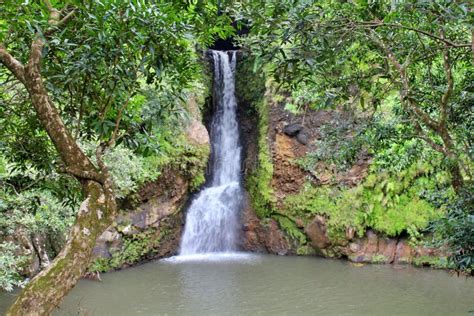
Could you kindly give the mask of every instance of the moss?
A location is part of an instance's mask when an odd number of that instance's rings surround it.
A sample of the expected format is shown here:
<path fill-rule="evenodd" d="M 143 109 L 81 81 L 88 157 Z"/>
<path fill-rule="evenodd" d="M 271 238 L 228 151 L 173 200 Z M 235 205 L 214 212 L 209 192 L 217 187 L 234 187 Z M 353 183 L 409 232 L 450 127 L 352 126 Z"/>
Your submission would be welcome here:
<path fill-rule="evenodd" d="M 210 147 L 208 144 L 204 145 L 192 145 L 187 142 L 183 136 L 169 156 L 161 160 L 155 167 L 162 169 L 166 167 L 173 169 L 187 177 L 190 181 L 189 189 L 192 191 L 198 189 L 205 181 L 205 172 L 210 152 Z"/>
<path fill-rule="evenodd" d="M 417 241 L 420 237 L 419 232 L 427 227 L 428 223 L 442 215 L 444 210 L 435 208 L 425 200 L 421 198 L 421 194 L 426 188 L 435 184 L 436 180 L 432 179 L 430 170 L 416 165 L 397 175 L 391 175 L 384 173 L 371 175 L 361 184 L 353 188 L 332 188 L 324 187 L 316 188 L 308 184 L 297 194 L 289 196 L 285 199 L 285 212 L 292 216 L 310 220 L 316 213 L 327 216 L 328 236 L 334 244 L 341 243 L 345 238 L 345 232 L 347 228 L 355 229 L 358 236 L 362 237 L 366 230 L 370 228 L 389 236 L 397 236 L 406 231 L 410 236 L 410 240 Z"/>
<path fill-rule="evenodd" d="M 208 160 L 210 153 L 210 147 L 207 145 L 200 146 L 193 146 L 192 151 L 194 155 L 187 155 L 185 159 L 184 158 L 186 168 L 186 173 L 191 180 L 190 185 L 190 190 L 193 191 L 197 190 L 199 187 L 205 183 L 205 171 L 207 166 Z"/>
<path fill-rule="evenodd" d="M 428 266 L 441 269 L 452 268 L 449 263 L 448 259 L 446 257 L 426 256 L 421 256 L 413 259 L 412 263 L 416 266 Z"/>
<path fill-rule="evenodd" d="M 273 190 L 271 186 L 271 182 L 273 175 L 273 166 L 270 152 L 270 148 L 267 141 L 267 137 L 269 117 L 268 103 L 265 101 L 261 101 L 256 106 L 258 113 L 259 120 L 258 127 L 258 160 L 257 168 L 248 176 L 246 185 L 251 197 L 253 206 L 257 215 L 261 218 L 270 216 L 275 200 L 273 194 Z"/>
<path fill-rule="evenodd" d="M 89 265 L 88 270 L 90 272 L 105 272 L 122 268 L 124 266 L 136 264 L 144 259 L 149 258 L 156 254 L 158 250 L 158 246 L 165 236 L 169 234 L 169 230 L 162 228 L 157 237 L 154 228 L 149 230 L 128 236 L 123 236 L 123 245 L 120 250 L 118 250 L 112 253 L 110 258 L 97 258 Z"/>
<path fill-rule="evenodd" d="M 291 219 L 287 217 L 279 215 L 274 215 L 273 217 L 278 221 L 279 225 L 287 234 L 289 236 L 301 246 L 306 244 L 307 243 L 307 239 L 305 234 L 301 231 Z"/>
<path fill-rule="evenodd" d="M 315 249 L 308 245 L 305 245 L 298 247 L 296 251 L 297 255 L 301 255 L 304 256 L 308 255 L 312 255 L 316 254 L 316 253 Z"/>
<path fill-rule="evenodd" d="M 255 58 L 244 53 L 240 53 L 238 56 L 236 83 L 236 93 L 240 103 L 249 111 L 247 115 L 252 116 L 256 115 L 258 119 L 258 143 L 257 164 L 255 170 L 252 170 L 246 178 L 246 186 L 251 198 L 252 203 L 256 213 L 260 218 L 269 217 L 272 212 L 273 205 L 275 201 L 271 186 L 271 182 L 273 175 L 273 168 L 270 149 L 267 138 L 269 126 L 269 100 L 265 97 L 266 85 L 266 78 L 265 71 L 256 68 Z"/>
<path fill-rule="evenodd" d="M 377 255 L 373 255 L 371 259 L 371 262 L 376 264 L 379 263 L 385 263 L 389 260 L 388 259 L 386 256 L 379 254 L 375 254 Z"/>

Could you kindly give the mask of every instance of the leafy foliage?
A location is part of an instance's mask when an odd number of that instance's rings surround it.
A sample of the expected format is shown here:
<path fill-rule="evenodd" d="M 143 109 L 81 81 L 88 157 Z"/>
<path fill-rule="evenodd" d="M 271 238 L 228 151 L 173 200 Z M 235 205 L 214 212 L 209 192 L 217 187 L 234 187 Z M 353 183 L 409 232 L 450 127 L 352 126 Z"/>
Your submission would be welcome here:
<path fill-rule="evenodd" d="M 364 182 L 356 187 L 348 189 L 326 188 L 317 188 L 307 185 L 299 194 L 287 197 L 285 201 L 286 209 L 289 215 L 309 220 L 316 214 L 328 215 L 328 229 L 329 237 L 334 241 L 343 241 L 346 228 L 354 228 L 359 236 L 363 236 L 366 229 L 371 228 L 388 236 L 397 236 L 404 231 L 415 236 L 417 232 L 426 228 L 431 221 L 443 215 L 443 209 L 436 209 L 421 196 L 429 187 L 434 188 L 439 185 L 444 185 L 432 179 L 433 170 L 429 165 L 415 164 L 410 169 L 398 174 L 391 175 L 387 173 L 373 174 L 368 176 Z"/>
<path fill-rule="evenodd" d="M 431 228 L 434 233 L 435 239 L 435 246 L 443 246 L 447 244 L 451 253 L 448 261 L 457 269 L 472 274 L 474 273 L 474 198 L 472 194 L 472 187 L 468 187 L 457 196 L 446 199 L 446 195 L 444 194 L 436 199 L 438 203 L 445 204 L 447 209 L 447 216 L 441 218 L 434 222 Z"/>
<path fill-rule="evenodd" d="M 350 2 L 313 0 L 309 1 L 239 1 L 229 10 L 239 19 L 248 21 L 253 26 L 250 35 L 241 38 L 241 43 L 254 55 L 257 65 L 268 65 L 276 80 L 293 91 L 297 102 L 291 108 L 299 109 L 299 102 L 309 104 L 314 108 L 343 106 L 359 107 L 363 110 L 379 110 L 384 100 L 398 90 L 399 117 L 403 119 L 403 124 L 411 126 L 411 138 L 418 138 L 445 157 L 452 176 L 453 185 L 458 189 L 464 180 L 460 170 L 469 164 L 468 154 L 472 146 L 469 140 L 472 131 L 468 116 L 462 117 L 457 114 L 471 112 L 466 106 L 466 101 L 471 99 L 472 85 L 469 78 L 472 73 L 472 55 L 470 42 L 472 17 L 468 12 L 467 1 L 452 2 L 422 1 L 360 1 Z M 299 101 L 299 96 L 306 96 L 304 101 Z M 462 130 L 461 126 L 471 128 Z"/>
<path fill-rule="evenodd" d="M 25 260 L 26 259 L 16 254 L 17 246 L 11 242 L 4 242 L 0 244 L 0 289 L 7 291 L 12 291 L 15 287 L 19 287 L 23 286 L 24 282 L 20 275 L 19 276 L 18 270 Z"/>
<path fill-rule="evenodd" d="M 334 118 L 319 129 L 320 138 L 314 142 L 315 150 L 308 153 L 304 158 L 296 162 L 307 171 L 313 171 L 318 162 L 324 162 L 329 165 L 334 165 L 339 170 L 344 170 L 351 167 L 368 142 L 364 135 L 365 131 L 365 124 L 356 122 L 354 117 L 347 116 L 343 118 L 341 113 L 337 112 Z"/>
<path fill-rule="evenodd" d="M 279 215 L 274 215 L 274 218 L 276 218 L 278 222 L 280 227 L 292 238 L 298 242 L 298 244 L 303 245 L 307 243 L 307 236 L 302 232 L 300 230 L 292 220 L 286 217 Z"/>

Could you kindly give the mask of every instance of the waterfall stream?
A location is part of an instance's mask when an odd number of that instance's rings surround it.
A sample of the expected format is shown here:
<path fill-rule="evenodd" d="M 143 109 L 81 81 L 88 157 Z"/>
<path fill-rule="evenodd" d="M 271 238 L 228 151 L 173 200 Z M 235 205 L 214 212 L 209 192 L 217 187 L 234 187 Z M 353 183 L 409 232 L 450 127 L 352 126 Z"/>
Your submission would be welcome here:
<path fill-rule="evenodd" d="M 237 250 L 239 218 L 239 212 L 242 198 L 241 169 L 241 149 L 239 143 L 239 129 L 236 114 L 237 104 L 235 94 L 236 51 L 217 51 L 211 50 L 214 63 L 214 93 L 215 111 L 211 126 L 211 143 L 210 176 L 207 187 L 202 190 L 192 202 L 187 212 L 186 223 L 180 249 L 180 255 L 190 255 L 221 252 L 231 252 Z"/>

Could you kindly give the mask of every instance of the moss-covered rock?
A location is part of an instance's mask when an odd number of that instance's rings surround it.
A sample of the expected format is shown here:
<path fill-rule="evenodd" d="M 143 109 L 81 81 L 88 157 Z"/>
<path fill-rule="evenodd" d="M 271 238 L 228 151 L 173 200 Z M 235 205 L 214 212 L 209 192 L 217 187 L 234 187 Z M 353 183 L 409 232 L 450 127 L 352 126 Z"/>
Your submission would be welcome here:
<path fill-rule="evenodd" d="M 190 193 L 198 189 L 206 181 L 204 176 L 210 150 L 209 137 L 205 128 L 200 121 L 199 110 L 193 97 L 189 103 L 192 116 L 184 133 L 176 137 L 176 145 L 167 156 L 156 162 L 155 168 L 159 169 L 158 176 L 155 180 L 144 183 L 138 190 L 121 201 L 120 211 L 113 223 L 97 240 L 94 250 L 93 260 L 88 270 L 91 273 L 120 269 L 144 261 L 172 255 L 176 253 L 179 246 L 183 221 L 182 208 L 188 198 Z"/>

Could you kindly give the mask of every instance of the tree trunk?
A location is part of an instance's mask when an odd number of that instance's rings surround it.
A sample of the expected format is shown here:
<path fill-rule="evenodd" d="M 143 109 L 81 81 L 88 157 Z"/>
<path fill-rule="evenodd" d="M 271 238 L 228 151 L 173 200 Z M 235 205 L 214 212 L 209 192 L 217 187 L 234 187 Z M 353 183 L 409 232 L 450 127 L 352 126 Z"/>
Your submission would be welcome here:
<path fill-rule="evenodd" d="M 50 99 L 42 79 L 40 68 L 43 47 L 44 43 L 42 39 L 38 38 L 32 42 L 30 57 L 28 63 L 24 66 L 10 55 L 4 47 L 0 45 L 0 59 L 7 67 L 27 89 L 33 106 L 41 123 L 48 134 L 64 163 L 67 171 L 75 176 L 81 183 L 85 199 L 81 205 L 65 246 L 53 261 L 50 266 L 33 278 L 20 294 L 8 311 L 6 315 L 41 315 L 50 314 L 60 303 L 62 299 L 75 285 L 87 269 L 97 237 L 110 225 L 116 210 L 116 204 L 112 186 L 112 181 L 105 167 L 99 160 L 100 172 L 82 151 L 63 122 L 56 107 Z"/>
<path fill-rule="evenodd" d="M 114 202 L 106 198 L 106 194 L 101 185 L 93 181 L 86 181 L 88 182 L 84 185 L 87 192 L 86 198 L 82 203 L 78 212 L 74 226 L 71 229 L 68 240 L 65 246 L 49 267 L 41 272 L 25 287 L 7 313 L 7 315 L 49 315 L 60 303 L 65 294 L 75 285 L 85 272 L 88 266 L 96 239 L 112 222 L 112 217 L 109 210 L 114 208 L 109 204 Z"/>
<path fill-rule="evenodd" d="M 454 154 L 454 147 L 452 138 L 447 129 L 445 123 L 438 128 L 438 133 L 440 136 L 446 149 L 446 154 L 447 158 L 451 160 L 448 167 L 451 174 L 452 180 L 451 178 L 451 183 L 455 191 L 458 192 L 462 188 L 464 184 L 464 180 L 462 175 L 458 157 Z"/>

